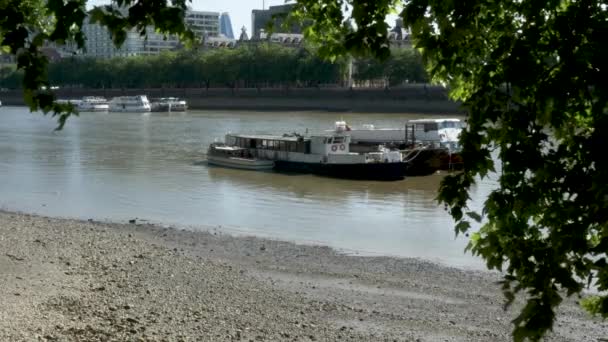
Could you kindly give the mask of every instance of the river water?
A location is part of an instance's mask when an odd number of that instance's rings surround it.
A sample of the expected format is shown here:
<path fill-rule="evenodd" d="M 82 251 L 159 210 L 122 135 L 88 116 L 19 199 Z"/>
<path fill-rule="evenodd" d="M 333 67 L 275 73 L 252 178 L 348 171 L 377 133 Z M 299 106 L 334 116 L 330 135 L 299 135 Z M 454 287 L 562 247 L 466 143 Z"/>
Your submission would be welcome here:
<path fill-rule="evenodd" d="M 377 127 L 403 125 L 406 120 L 423 117 L 418 115 L 294 112 L 283 113 L 208 111 L 191 111 L 187 113 L 82 113 L 80 117 L 71 118 L 63 130 L 56 133 L 54 119 L 30 112 L 25 107 L 0 107 L 0 208 L 52 216 L 125 222 L 135 217 L 163 225 L 196 230 L 218 229 L 226 233 L 253 235 L 302 243 L 324 244 L 355 254 L 418 257 L 455 266 L 479 268 L 482 262 L 463 252 L 467 242 L 465 237 L 455 238 L 451 217 L 434 201 L 442 175 L 409 178 L 396 182 L 350 181 L 308 175 L 292 175 L 211 167 L 205 163 L 205 152 L 208 145 L 228 132 L 275 133 L 318 131 L 331 128 L 336 120 L 343 119 L 352 125 L 373 124 Z M 482 198 L 492 186 L 482 183 L 473 190 L 473 198 Z"/>

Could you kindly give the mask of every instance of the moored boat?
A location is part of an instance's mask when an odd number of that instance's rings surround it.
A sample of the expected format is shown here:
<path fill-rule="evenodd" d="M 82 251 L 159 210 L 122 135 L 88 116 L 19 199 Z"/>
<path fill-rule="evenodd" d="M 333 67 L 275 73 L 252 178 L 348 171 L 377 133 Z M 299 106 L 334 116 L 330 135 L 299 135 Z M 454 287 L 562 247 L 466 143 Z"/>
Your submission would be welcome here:
<path fill-rule="evenodd" d="M 146 95 L 137 95 L 135 96 L 124 96 L 116 97 L 111 100 L 109 104 L 109 110 L 113 112 L 150 112 L 151 108 L 150 103 Z"/>
<path fill-rule="evenodd" d="M 453 118 L 429 118 L 427 119 L 417 119 L 407 121 L 403 127 L 383 128 L 377 128 L 372 124 L 367 124 L 360 127 L 351 127 L 343 121 L 339 121 L 335 123 L 335 130 L 347 132 L 351 137 L 352 144 L 391 144 L 398 145 L 415 144 L 434 145 L 437 147 L 446 147 L 450 146 L 453 148 L 457 145 L 460 133 L 462 130 L 462 123 L 459 119 Z"/>
<path fill-rule="evenodd" d="M 268 170 L 274 168 L 274 161 L 256 158 L 246 149 L 235 146 L 230 146 L 220 143 L 215 143 L 210 145 L 207 154 L 207 160 L 209 164 L 233 168 L 252 170 Z"/>
<path fill-rule="evenodd" d="M 85 96 L 78 102 L 77 107 L 79 111 L 88 112 L 101 112 L 109 110 L 109 104 L 107 100 L 103 97 L 89 96 Z"/>
<path fill-rule="evenodd" d="M 181 99 L 173 97 L 169 97 L 165 98 L 159 98 L 151 99 L 150 103 L 151 107 L 151 111 L 156 112 L 182 112 L 187 110 L 187 102 Z"/>
<path fill-rule="evenodd" d="M 224 146 L 244 154 L 245 158 L 256 160 L 264 160 L 273 162 L 274 169 L 281 171 L 317 174 L 339 178 L 369 180 L 399 180 L 404 178 L 405 165 L 402 161 L 400 152 L 382 149 L 375 152 L 363 153 L 354 153 L 349 151 L 350 137 L 342 132 L 333 132 L 329 134 L 305 136 L 297 134 L 286 134 L 281 136 L 265 135 L 252 135 L 230 134 L 226 135 Z M 212 144 L 209 149 L 217 148 Z"/>

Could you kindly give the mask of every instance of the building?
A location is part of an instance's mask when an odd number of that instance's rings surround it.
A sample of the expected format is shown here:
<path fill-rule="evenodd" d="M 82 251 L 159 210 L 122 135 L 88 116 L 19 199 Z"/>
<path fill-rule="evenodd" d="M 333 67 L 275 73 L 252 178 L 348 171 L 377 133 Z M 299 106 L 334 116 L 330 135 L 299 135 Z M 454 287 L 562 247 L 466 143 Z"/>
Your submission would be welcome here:
<path fill-rule="evenodd" d="M 220 15 L 219 23 L 220 27 L 220 34 L 225 36 L 225 37 L 230 39 L 234 39 L 234 34 L 233 32 L 231 20 L 229 15 L 226 11 Z"/>
<path fill-rule="evenodd" d="M 391 48 L 412 48 L 409 32 L 404 28 L 403 23 L 403 19 L 397 18 L 395 22 L 395 26 L 388 32 L 388 38 Z"/>
<path fill-rule="evenodd" d="M 124 42 L 120 48 L 116 48 L 113 43 L 109 32 L 107 28 L 96 23 L 90 23 L 88 17 L 83 24 L 82 30 L 86 38 L 85 43 L 85 50 L 82 56 L 93 57 L 110 58 L 120 56 L 134 56 L 142 53 L 143 49 L 143 42 L 144 40 L 136 31 L 128 31 Z"/>
<path fill-rule="evenodd" d="M 284 28 L 283 24 L 288 15 L 294 10 L 296 4 L 284 4 L 286 5 L 270 6 L 268 10 L 252 10 L 252 21 L 251 30 L 252 39 L 259 39 L 261 30 L 266 30 L 269 24 L 272 23 L 274 33 L 296 33 L 298 34 L 302 33 L 302 27 L 298 24 L 293 23 L 288 28 Z"/>
<path fill-rule="evenodd" d="M 103 58 L 121 57 L 141 55 L 152 55 L 157 54 L 163 51 L 179 49 L 180 44 L 179 39 L 174 36 L 166 36 L 156 32 L 152 26 L 148 28 L 145 36 L 141 36 L 137 31 L 133 30 L 127 32 L 127 36 L 124 42 L 120 48 L 116 48 L 113 43 L 109 32 L 106 27 L 96 24 L 90 23 L 87 17 L 82 29 L 86 37 L 84 56 Z M 186 24 L 191 28 L 198 39 L 202 40 L 206 37 L 215 37 L 219 36 L 220 27 L 219 22 L 219 12 L 214 12 L 198 11 L 188 10 L 185 17 Z"/>
<path fill-rule="evenodd" d="M 263 29 L 260 33 L 259 40 L 263 40 L 282 45 L 287 46 L 295 47 L 299 47 L 302 43 L 304 38 L 303 34 L 293 33 L 273 33 L 268 34 Z"/>
<path fill-rule="evenodd" d="M 188 10 L 185 17 L 185 21 L 188 26 L 192 29 L 197 37 L 201 37 L 205 36 L 214 37 L 220 35 L 220 14 L 216 12 L 198 11 Z"/>

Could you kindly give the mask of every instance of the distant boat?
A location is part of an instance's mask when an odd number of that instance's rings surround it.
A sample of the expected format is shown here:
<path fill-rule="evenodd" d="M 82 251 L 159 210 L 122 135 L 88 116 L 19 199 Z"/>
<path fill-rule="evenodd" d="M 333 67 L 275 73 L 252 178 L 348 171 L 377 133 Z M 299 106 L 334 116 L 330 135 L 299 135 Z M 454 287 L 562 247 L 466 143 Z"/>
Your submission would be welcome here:
<path fill-rule="evenodd" d="M 116 97 L 111 100 L 109 104 L 109 110 L 112 112 L 150 112 L 151 108 L 150 103 L 146 95 L 137 95 L 135 96 L 124 96 Z"/>
<path fill-rule="evenodd" d="M 178 98 L 172 97 L 165 98 L 157 98 L 151 99 L 150 103 L 151 107 L 151 111 L 156 112 L 182 112 L 187 110 L 187 102 Z"/>
<path fill-rule="evenodd" d="M 109 110 L 109 105 L 107 100 L 103 97 L 85 96 L 79 102 L 77 106 L 78 110 L 84 112 L 101 112 Z"/>

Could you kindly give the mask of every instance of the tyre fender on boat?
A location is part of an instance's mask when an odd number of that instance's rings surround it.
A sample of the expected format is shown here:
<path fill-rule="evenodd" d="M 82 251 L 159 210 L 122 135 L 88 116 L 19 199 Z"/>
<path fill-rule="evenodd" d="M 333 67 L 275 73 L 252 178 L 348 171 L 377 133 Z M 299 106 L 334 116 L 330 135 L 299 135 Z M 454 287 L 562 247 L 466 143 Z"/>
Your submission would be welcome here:
<path fill-rule="evenodd" d="M 336 152 L 338 148 L 337 145 L 332 145 L 331 150 L 334 152 Z"/>
<path fill-rule="evenodd" d="M 340 149 L 342 151 L 344 151 L 346 147 L 345 146 L 344 144 L 340 144 L 339 150 Z"/>

